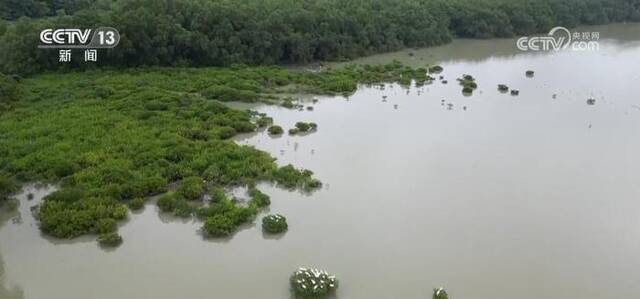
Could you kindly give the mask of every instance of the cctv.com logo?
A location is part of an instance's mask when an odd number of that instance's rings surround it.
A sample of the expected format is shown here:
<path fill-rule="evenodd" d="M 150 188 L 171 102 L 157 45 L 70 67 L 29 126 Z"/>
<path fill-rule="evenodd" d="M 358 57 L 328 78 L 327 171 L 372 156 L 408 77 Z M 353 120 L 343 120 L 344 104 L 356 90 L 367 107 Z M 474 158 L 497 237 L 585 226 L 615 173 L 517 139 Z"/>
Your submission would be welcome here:
<path fill-rule="evenodd" d="M 109 27 L 100 27 L 94 30 L 90 29 L 45 29 L 40 32 L 40 43 L 39 48 L 95 48 L 112 48 L 116 47 L 120 40 L 120 34 L 115 28 Z"/>

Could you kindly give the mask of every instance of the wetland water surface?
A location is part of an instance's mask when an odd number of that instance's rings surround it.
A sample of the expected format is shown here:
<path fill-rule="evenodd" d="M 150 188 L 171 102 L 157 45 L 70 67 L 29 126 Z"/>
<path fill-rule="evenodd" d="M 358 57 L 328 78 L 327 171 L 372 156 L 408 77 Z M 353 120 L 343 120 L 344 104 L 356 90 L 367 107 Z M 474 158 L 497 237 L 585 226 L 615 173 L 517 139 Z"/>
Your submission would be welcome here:
<path fill-rule="evenodd" d="M 276 238 L 263 235 L 259 224 L 246 226 L 229 240 L 206 241 L 196 232 L 201 224 L 158 215 L 156 206 L 148 205 L 141 213 L 134 213 L 120 231 L 125 243 L 114 251 L 101 250 L 91 238 L 68 241 L 52 240 L 41 235 L 29 210 L 47 190 L 27 187 L 36 197 L 30 201 L 20 194 L 19 213 L 0 216 L 0 297 L 36 299 L 191 298 L 289 298 L 288 277 L 298 266 L 318 266 L 338 275 L 341 284 L 336 297 L 346 299 L 393 298 L 430 298 L 432 287 L 445 286 L 453 299 L 632 298 L 640 297 L 640 186 L 637 182 L 640 175 L 640 102 L 636 88 L 640 79 L 640 27 L 633 25 L 601 26 L 600 52 L 516 53 L 514 40 L 457 41 L 450 45 L 419 51 L 409 58 L 407 51 L 366 58 L 368 62 L 402 58 L 418 67 L 431 58 L 441 62 L 448 85 L 437 81 L 422 87 L 405 88 L 395 84 L 359 88 L 348 100 L 342 97 L 321 98 L 312 111 L 300 111 L 271 106 L 254 107 L 269 114 L 286 129 L 298 121 L 314 121 L 320 126 L 317 132 L 304 136 L 272 138 L 263 133 L 244 136 L 237 141 L 270 152 L 283 164 L 290 163 L 313 170 L 324 183 L 323 189 L 311 194 L 290 192 L 265 185 L 259 187 L 272 198 L 271 212 L 287 216 L 290 231 Z M 472 73 L 480 86 L 471 97 L 463 96 L 455 78 Z M 496 87 L 501 83 L 520 90 L 519 97 L 500 93 Z M 534 78 L 524 76 L 527 69 L 535 70 Z M 587 105 L 588 98 L 596 99 L 595 105 Z"/>

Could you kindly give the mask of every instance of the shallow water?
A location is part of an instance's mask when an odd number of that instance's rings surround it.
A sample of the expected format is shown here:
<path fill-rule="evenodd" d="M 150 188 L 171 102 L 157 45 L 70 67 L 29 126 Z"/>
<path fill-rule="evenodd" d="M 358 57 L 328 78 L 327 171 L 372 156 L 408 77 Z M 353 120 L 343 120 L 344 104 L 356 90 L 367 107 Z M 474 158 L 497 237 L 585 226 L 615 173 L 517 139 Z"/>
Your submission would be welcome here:
<path fill-rule="evenodd" d="M 7 215 L 0 227 L 0 297 L 33 299 L 118 298 L 289 298 L 288 277 L 298 266 L 318 266 L 336 274 L 341 282 L 337 298 L 430 298 L 432 288 L 445 285 L 452 298 L 497 299 L 582 298 L 636 298 L 640 296 L 640 186 L 637 182 L 640 166 L 640 101 L 632 89 L 640 80 L 640 42 L 639 25 L 616 25 L 602 27 L 600 52 L 570 52 L 535 54 L 516 53 L 513 40 L 458 41 L 451 45 L 418 51 L 411 58 L 404 52 L 380 55 L 362 60 L 382 62 L 403 56 L 421 67 L 420 52 L 435 57 L 449 53 L 449 59 L 437 58 L 445 68 L 446 85 L 439 82 L 417 88 L 387 84 L 384 88 L 362 86 L 352 97 L 321 98 L 312 112 L 265 106 L 256 107 L 287 129 L 297 121 L 313 121 L 319 124 L 319 131 L 305 136 L 272 138 L 261 132 L 237 140 L 272 153 L 282 165 L 289 163 L 311 169 L 326 185 L 312 195 L 285 191 L 264 184 L 259 187 L 273 198 L 270 212 L 286 215 L 290 231 L 279 237 L 264 236 L 259 225 L 248 225 L 228 240 L 206 241 L 196 232 L 201 224 L 159 215 L 155 206 L 149 205 L 119 229 L 126 242 L 116 250 L 105 251 L 90 237 L 68 242 L 42 237 L 29 210 L 48 191 L 30 186 L 20 197 L 19 215 Z M 454 80 L 464 73 L 475 75 L 480 88 L 467 98 Z M 501 82 L 521 91 L 517 97 L 496 91 Z M 534 78 L 524 76 L 527 69 L 536 70 Z M 588 97 L 597 99 L 594 106 L 586 104 Z M 30 191 L 36 195 L 31 202 L 25 198 Z"/>

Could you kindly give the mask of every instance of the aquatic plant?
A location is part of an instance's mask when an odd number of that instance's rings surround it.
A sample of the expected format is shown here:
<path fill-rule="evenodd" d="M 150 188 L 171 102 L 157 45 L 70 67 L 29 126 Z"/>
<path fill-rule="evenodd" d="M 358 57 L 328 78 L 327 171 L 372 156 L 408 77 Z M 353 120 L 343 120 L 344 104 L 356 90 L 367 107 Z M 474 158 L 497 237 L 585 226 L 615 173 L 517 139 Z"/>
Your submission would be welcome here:
<path fill-rule="evenodd" d="M 262 227 L 265 232 L 272 233 L 282 233 L 288 229 L 288 225 L 285 217 L 279 214 L 266 215 L 268 216 L 263 217 L 262 222 Z"/>
<path fill-rule="evenodd" d="M 114 232 L 117 230 L 117 224 L 115 220 L 111 218 L 101 218 L 103 219 L 99 219 L 96 223 L 96 233 L 100 234 L 104 234 Z"/>
<path fill-rule="evenodd" d="M 265 116 L 261 116 L 256 122 L 256 124 L 257 126 L 262 128 L 267 126 L 273 123 L 273 118 Z"/>
<path fill-rule="evenodd" d="M 195 176 L 184 178 L 181 182 L 180 186 L 176 189 L 176 194 L 181 197 L 188 200 L 197 200 L 201 199 L 204 193 L 204 186 L 202 178 Z"/>
<path fill-rule="evenodd" d="M 473 76 L 466 74 L 465 73 L 462 77 L 457 79 L 457 80 L 462 87 L 463 85 L 463 90 L 461 91 L 465 94 L 468 94 L 473 92 L 473 90 L 477 89 L 477 85 Z"/>
<path fill-rule="evenodd" d="M 511 95 L 515 96 L 519 95 L 519 90 L 513 89 L 510 91 Z"/>
<path fill-rule="evenodd" d="M 135 198 L 128 203 L 129 208 L 132 210 L 139 210 L 143 208 L 145 203 L 145 202 L 144 198 L 138 197 L 139 198 Z"/>
<path fill-rule="evenodd" d="M 301 122 L 297 122 L 295 125 L 296 128 L 302 132 L 307 132 L 312 127 L 308 124 L 310 123 Z"/>
<path fill-rule="evenodd" d="M 295 135 L 299 133 L 301 131 L 297 128 L 292 128 L 288 130 L 289 135 Z"/>
<path fill-rule="evenodd" d="M 444 288 L 440 287 L 441 288 L 434 288 L 433 290 L 433 294 L 432 299 L 448 299 L 448 295 Z"/>
<path fill-rule="evenodd" d="M 590 105 L 595 105 L 596 101 L 597 100 L 593 98 L 589 98 L 588 100 L 587 98 L 587 104 Z"/>
<path fill-rule="evenodd" d="M 109 232 L 111 233 L 100 234 L 97 239 L 100 245 L 108 247 L 115 247 L 121 244 L 123 241 L 122 237 L 118 234 L 114 232 Z"/>
<path fill-rule="evenodd" d="M 283 129 L 282 127 L 277 125 L 273 125 L 268 128 L 268 133 L 272 135 L 279 135 L 283 133 Z"/>
<path fill-rule="evenodd" d="M 509 88 L 507 85 L 503 84 L 499 84 L 498 86 L 498 90 L 502 92 L 506 92 L 510 89 Z"/>
<path fill-rule="evenodd" d="M 1 206 L 4 202 L 8 200 L 12 194 L 18 191 L 19 187 L 18 183 L 13 178 L 6 175 L 0 175 L 0 204 Z"/>
<path fill-rule="evenodd" d="M 534 71 L 532 70 L 527 70 L 525 73 L 527 77 L 533 77 L 534 75 Z"/>
<path fill-rule="evenodd" d="M 289 109 L 292 109 L 296 107 L 296 104 L 294 103 L 294 99 L 290 98 L 285 98 L 282 103 L 281 106 Z"/>
<path fill-rule="evenodd" d="M 203 227 L 203 233 L 208 237 L 225 237 L 230 235 L 236 228 L 236 226 L 231 218 L 226 215 L 222 214 L 218 214 L 210 217 L 205 220 Z"/>
<path fill-rule="evenodd" d="M 439 73 L 443 71 L 443 67 L 440 66 L 440 65 L 437 65 L 429 67 L 429 69 L 428 69 L 430 73 Z"/>
<path fill-rule="evenodd" d="M 270 202 L 270 197 L 266 194 L 257 189 L 255 186 L 250 186 L 248 189 L 248 193 L 251 198 L 250 204 L 254 205 L 259 208 L 266 207 L 270 205 L 271 201 Z"/>
<path fill-rule="evenodd" d="M 292 274 L 290 278 L 290 283 L 293 293 L 297 296 L 309 298 L 310 297 L 323 297 L 333 293 L 338 288 L 338 281 L 334 275 L 330 275 L 327 271 L 310 268 L 300 268 Z"/>
<path fill-rule="evenodd" d="M 157 205 L 162 212 L 173 212 L 175 209 L 177 204 L 177 200 L 175 194 L 173 193 L 168 193 L 159 197 L 157 201 Z"/>

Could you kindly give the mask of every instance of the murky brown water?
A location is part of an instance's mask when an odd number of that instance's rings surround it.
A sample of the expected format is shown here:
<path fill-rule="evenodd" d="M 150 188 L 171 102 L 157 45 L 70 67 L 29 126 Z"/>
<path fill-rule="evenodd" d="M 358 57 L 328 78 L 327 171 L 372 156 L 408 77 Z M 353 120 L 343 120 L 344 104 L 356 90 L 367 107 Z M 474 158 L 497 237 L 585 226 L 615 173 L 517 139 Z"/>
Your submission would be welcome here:
<path fill-rule="evenodd" d="M 20 217 L 6 217 L 0 228 L 0 298 L 54 299 L 173 298 L 289 298 L 288 275 L 299 266 L 318 266 L 337 274 L 341 282 L 337 296 L 344 299 L 394 298 L 431 298 L 431 288 L 442 285 L 457 299 L 640 298 L 640 200 L 640 101 L 634 88 L 640 81 L 640 41 L 640 27 L 636 25 L 602 26 L 600 52 L 571 52 L 536 54 L 516 53 L 513 40 L 457 41 L 448 46 L 416 51 L 413 57 L 404 52 L 369 57 L 362 61 L 381 62 L 399 57 L 420 66 L 429 57 L 442 62 L 449 84 L 434 83 L 423 87 L 406 89 L 388 83 L 384 90 L 363 86 L 351 98 L 323 98 L 310 113 L 269 106 L 258 106 L 286 128 L 301 120 L 319 123 L 319 131 L 306 136 L 273 138 L 261 133 L 238 140 L 274 154 L 281 164 L 290 163 L 314 170 L 326 187 L 308 196 L 263 185 L 261 189 L 272 196 L 270 211 L 287 216 L 290 230 L 278 239 L 263 235 L 258 225 L 249 225 L 228 240 L 204 241 L 197 233 L 200 223 L 159 216 L 155 206 L 148 206 L 120 229 L 126 243 L 114 251 L 102 251 L 91 237 L 70 242 L 42 237 L 28 209 L 47 191 L 27 188 L 37 196 L 32 202 L 21 195 Z M 470 97 L 464 97 L 454 79 L 464 73 L 475 75 L 480 88 Z M 517 98 L 497 91 L 499 82 L 521 90 Z M 524 77 L 528 68 L 537 71 L 533 78 Z M 586 99 L 596 98 L 596 105 L 587 105 Z"/>

